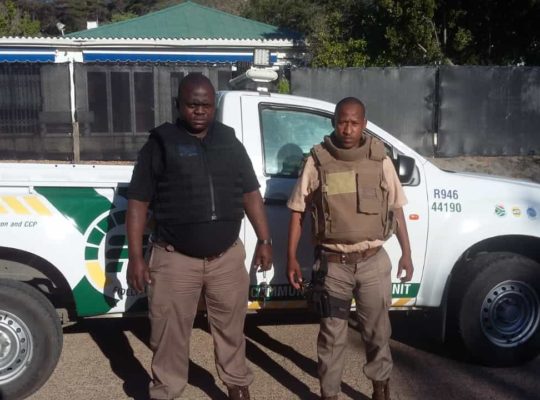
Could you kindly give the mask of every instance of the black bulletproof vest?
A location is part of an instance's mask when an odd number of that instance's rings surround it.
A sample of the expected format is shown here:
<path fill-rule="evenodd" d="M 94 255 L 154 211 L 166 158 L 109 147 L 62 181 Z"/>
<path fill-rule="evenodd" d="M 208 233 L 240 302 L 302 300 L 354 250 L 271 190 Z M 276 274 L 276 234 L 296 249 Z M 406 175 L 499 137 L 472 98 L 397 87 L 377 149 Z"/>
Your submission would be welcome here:
<path fill-rule="evenodd" d="M 158 224 L 165 225 L 206 222 L 218 220 L 241 220 L 244 215 L 242 198 L 243 194 L 241 172 L 241 144 L 236 138 L 233 129 L 216 121 L 210 128 L 207 138 L 203 141 L 191 135 L 181 127 L 168 123 L 159 126 L 151 131 L 151 137 L 156 138 L 161 145 L 164 156 L 164 172 L 158 177 L 157 192 L 154 201 L 154 214 Z"/>

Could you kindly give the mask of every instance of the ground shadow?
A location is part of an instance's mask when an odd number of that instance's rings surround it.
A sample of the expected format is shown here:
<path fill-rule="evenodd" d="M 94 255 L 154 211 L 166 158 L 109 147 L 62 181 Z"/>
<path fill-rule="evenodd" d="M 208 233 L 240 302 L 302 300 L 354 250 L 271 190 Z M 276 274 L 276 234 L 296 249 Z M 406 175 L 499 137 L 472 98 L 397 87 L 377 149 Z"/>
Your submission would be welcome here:
<path fill-rule="evenodd" d="M 247 338 L 246 349 L 246 354 L 249 360 L 268 373 L 302 400 L 320 399 L 317 388 L 317 394 L 310 390 L 309 386 L 302 382 L 270 357 L 255 344 L 256 343 L 275 353 L 287 358 L 299 368 L 311 376 L 317 379 L 317 363 L 312 359 L 301 354 L 292 347 L 273 338 L 260 328 L 260 326 L 268 325 L 317 323 L 318 318 L 312 314 L 302 313 L 279 314 L 270 312 L 247 318 L 245 332 Z M 370 399 L 346 383 L 342 383 L 342 393 L 351 398 L 362 400 Z M 315 341 L 316 337 L 311 338 Z"/>
<path fill-rule="evenodd" d="M 397 311 L 390 313 L 392 328 L 392 339 L 420 350 L 452 360 L 467 363 L 474 364 L 474 361 L 466 351 L 462 341 L 456 336 L 448 332 L 444 341 L 441 330 L 441 315 L 437 312 L 426 312 L 422 311 L 404 312 Z"/>
<path fill-rule="evenodd" d="M 132 348 L 126 335 L 125 331 L 134 331 L 138 332 L 138 336 L 148 337 L 149 328 L 146 320 L 142 318 L 119 320 L 106 319 L 86 320 L 79 322 L 77 329 L 82 329 L 88 332 L 103 353 L 109 360 L 111 369 L 119 378 L 123 380 L 123 388 L 126 395 L 135 400 L 149 400 L 148 388 L 151 378 L 147 371 L 135 356 Z"/>

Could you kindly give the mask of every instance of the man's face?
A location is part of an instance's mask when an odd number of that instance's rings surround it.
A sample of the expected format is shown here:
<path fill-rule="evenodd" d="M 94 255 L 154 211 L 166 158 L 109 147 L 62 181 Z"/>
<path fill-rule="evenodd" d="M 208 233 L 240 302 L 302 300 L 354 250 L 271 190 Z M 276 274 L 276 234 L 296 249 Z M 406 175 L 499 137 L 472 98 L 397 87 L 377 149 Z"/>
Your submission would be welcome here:
<path fill-rule="evenodd" d="M 189 132 L 195 134 L 206 134 L 209 126 L 214 119 L 215 109 L 215 93 L 213 89 L 209 84 L 201 83 L 193 83 L 185 86 L 180 95 L 178 103 L 178 109 L 180 118 L 185 124 Z"/>
<path fill-rule="evenodd" d="M 367 121 L 366 121 L 363 109 L 360 105 L 352 103 L 344 103 L 337 111 L 335 117 L 335 136 L 340 146 L 345 149 L 349 149 L 360 146 L 361 141 L 364 128 L 365 129 Z"/>

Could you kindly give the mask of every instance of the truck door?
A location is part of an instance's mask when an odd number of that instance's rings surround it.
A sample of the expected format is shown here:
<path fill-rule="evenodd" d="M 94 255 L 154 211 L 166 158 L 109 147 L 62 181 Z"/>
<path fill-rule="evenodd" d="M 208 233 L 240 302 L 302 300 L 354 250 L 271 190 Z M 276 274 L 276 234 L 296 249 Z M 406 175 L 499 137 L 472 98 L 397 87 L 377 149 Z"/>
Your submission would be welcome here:
<path fill-rule="evenodd" d="M 270 283 L 271 290 L 267 297 L 267 307 L 293 307 L 303 304 L 299 302 L 302 296 L 289 286 L 286 277 L 286 255 L 289 214 L 286 202 L 295 184 L 303 160 L 313 145 L 321 142 L 324 136 L 330 134 L 333 130 L 331 119 L 333 114 L 333 106 L 328 103 L 320 102 L 319 107 L 315 104 L 288 103 L 282 98 L 263 98 L 250 96 L 242 98 L 242 124 L 244 135 L 244 144 L 251 158 L 260 183 L 274 244 L 274 269 L 264 276 L 257 274 L 252 277 L 252 300 L 257 294 L 256 286 L 264 281 Z M 416 269 L 413 281 L 403 285 L 395 278 L 398 261 L 401 253 L 396 238 L 392 238 L 385 246 L 393 262 L 393 293 L 395 306 L 412 305 L 418 289 L 423 265 L 427 230 L 427 217 L 425 184 L 420 177 L 420 169 L 418 165 L 416 173 L 417 179 L 413 186 L 404 188 L 409 199 L 409 204 L 405 209 L 406 218 L 413 214 L 418 215 L 407 221 L 410 233 L 414 264 Z M 305 219 L 303 233 L 299 246 L 298 256 L 304 279 L 310 279 L 313 260 L 313 246 L 311 242 L 311 220 L 308 212 Z M 245 241 L 248 256 L 252 254 L 256 243 L 256 237 L 250 225 L 247 223 Z M 389 153 L 396 152 L 389 144 Z"/>

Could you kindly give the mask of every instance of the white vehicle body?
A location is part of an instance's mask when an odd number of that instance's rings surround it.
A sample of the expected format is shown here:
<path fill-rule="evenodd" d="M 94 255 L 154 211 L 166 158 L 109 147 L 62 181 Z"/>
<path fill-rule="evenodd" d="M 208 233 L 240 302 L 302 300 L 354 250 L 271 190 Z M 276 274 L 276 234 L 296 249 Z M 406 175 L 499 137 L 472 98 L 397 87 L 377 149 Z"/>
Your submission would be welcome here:
<path fill-rule="evenodd" d="M 397 139 L 372 123 L 368 123 L 367 133 L 377 136 L 387 144 L 389 154 L 401 169 L 398 155 L 415 161 L 403 186 L 409 202 L 404 208 L 415 270 L 411 282 L 401 283 L 395 275 L 401 251 L 395 236 L 385 244 L 393 264 L 393 307 L 397 309 L 436 308 L 453 311 L 452 317 L 463 336 L 471 329 L 485 334 L 485 345 L 476 355 L 485 363 L 508 364 L 519 362 L 537 354 L 540 340 L 539 330 L 540 185 L 485 176 L 442 171 Z M 0 163 L 0 283 L 17 282 L 41 291 L 43 307 L 52 306 L 70 318 L 144 311 L 147 299 L 128 288 L 125 275 L 127 267 L 127 242 L 125 236 L 126 189 L 131 177 L 132 166 Z M 219 93 L 217 118 L 234 129 L 247 150 L 261 186 L 273 238 L 274 268 L 265 274 L 253 272 L 250 263 L 257 237 L 246 218 L 240 234 L 247 251 L 246 267 L 251 273 L 250 310 L 304 308 L 305 304 L 301 294 L 289 285 L 286 278 L 286 249 L 289 212 L 285 203 L 296 181 L 297 169 L 287 170 L 287 161 L 281 162 L 282 152 L 297 166 L 299 159 L 326 134 L 330 133 L 334 105 L 323 101 L 293 96 L 234 91 Z M 9 351 L 0 354 L 0 389 L 14 387 L 26 377 L 28 368 L 15 363 L 21 337 L 31 340 L 35 328 L 12 309 L 3 311 L 0 303 L 0 336 Z M 299 256 L 304 277 L 310 278 L 313 253 L 308 222 L 301 240 Z M 500 282 L 477 278 L 488 269 L 490 276 L 501 276 Z M 4 399 L 17 398 L 22 390 L 9 389 Z M 473 353 L 476 345 L 464 336 L 464 341 Z M 22 326 L 23 337 L 13 330 L 12 326 Z M 490 358 L 490 343 L 499 354 Z M 497 265 L 501 260 L 506 260 L 505 268 Z M 267 284 L 264 293 L 260 290 L 262 282 Z M 512 268 L 517 262 L 516 274 L 512 276 Z M 10 317 L 16 325 L 6 323 Z M 474 300 L 481 305 L 474 309 Z"/>

